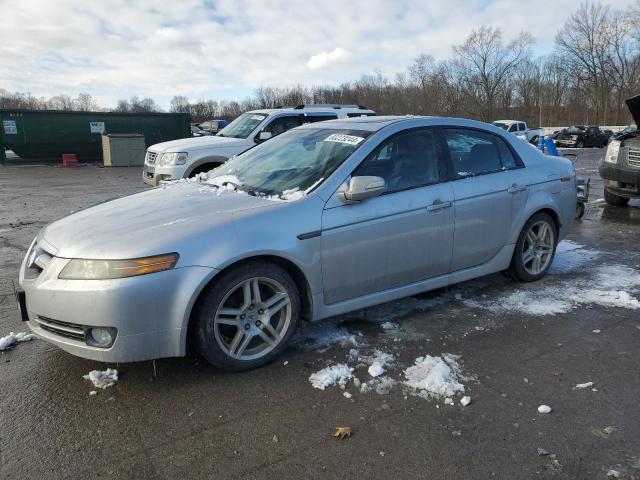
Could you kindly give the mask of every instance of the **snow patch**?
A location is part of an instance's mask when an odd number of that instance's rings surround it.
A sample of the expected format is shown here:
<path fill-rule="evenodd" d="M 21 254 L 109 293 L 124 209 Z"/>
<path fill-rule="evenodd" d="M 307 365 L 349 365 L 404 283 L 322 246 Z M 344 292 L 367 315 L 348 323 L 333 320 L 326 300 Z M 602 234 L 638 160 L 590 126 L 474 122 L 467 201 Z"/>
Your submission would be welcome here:
<path fill-rule="evenodd" d="M 368 373 L 373 377 L 377 377 L 381 375 L 385 372 L 385 370 L 383 366 L 380 362 L 376 361 L 374 361 L 368 369 Z"/>
<path fill-rule="evenodd" d="M 96 388 L 106 389 L 114 385 L 118 380 L 118 371 L 115 369 L 111 369 L 109 368 L 103 371 L 98 370 L 94 370 L 83 376 L 83 378 L 91 381 Z"/>
<path fill-rule="evenodd" d="M 367 382 L 365 382 L 360 385 L 360 389 L 361 393 L 368 393 L 374 391 L 381 395 L 386 395 L 394 388 L 397 383 L 393 378 L 386 376 L 380 376 L 382 377 L 377 377 Z"/>
<path fill-rule="evenodd" d="M 538 408 L 538 412 L 542 414 L 548 414 L 552 412 L 552 408 L 550 406 L 546 405 L 540 405 Z"/>
<path fill-rule="evenodd" d="M 463 396 L 460 400 L 460 402 L 461 406 L 465 407 L 468 406 L 471 402 L 471 397 L 469 396 Z"/>
<path fill-rule="evenodd" d="M 405 385 L 414 390 L 416 394 L 424 398 L 438 398 L 455 396 L 459 392 L 464 392 L 465 388 L 460 382 L 460 366 L 457 361 L 460 357 L 455 355 L 447 354 L 443 354 L 442 357 L 426 355 L 427 356 L 417 358 L 414 365 L 406 369 L 404 373 L 406 378 Z"/>
<path fill-rule="evenodd" d="M 578 384 L 574 387 L 577 389 L 585 389 L 593 387 L 594 383 L 595 382 L 588 382 L 584 383 Z"/>
<path fill-rule="evenodd" d="M 34 333 L 21 332 L 15 333 L 10 331 L 9 335 L 0 338 L 0 352 L 8 349 L 19 343 L 32 340 L 38 337 Z"/>
<path fill-rule="evenodd" d="M 568 312 L 582 305 L 596 304 L 607 307 L 615 307 L 631 309 L 640 309 L 640 302 L 632 295 L 640 286 L 640 272 L 632 268 L 621 265 L 608 265 L 604 264 L 595 268 L 588 277 L 584 278 L 577 277 L 567 281 L 541 287 L 537 285 L 512 292 L 499 299 L 486 301 L 471 299 L 463 301 L 467 306 L 486 309 L 496 313 L 505 312 L 517 312 L 532 315 L 553 315 Z"/>
<path fill-rule="evenodd" d="M 317 372 L 312 373 L 309 380 L 313 387 L 324 391 L 326 388 L 337 384 L 342 386 L 346 385 L 347 381 L 352 378 L 354 369 L 345 364 L 339 364 L 327 367 Z"/>

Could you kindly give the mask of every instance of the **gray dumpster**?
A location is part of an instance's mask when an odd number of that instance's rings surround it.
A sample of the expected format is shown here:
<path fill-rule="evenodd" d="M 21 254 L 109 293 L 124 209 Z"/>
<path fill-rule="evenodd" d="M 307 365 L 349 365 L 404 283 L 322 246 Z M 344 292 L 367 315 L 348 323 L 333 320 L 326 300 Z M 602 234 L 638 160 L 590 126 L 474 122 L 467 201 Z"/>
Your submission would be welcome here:
<path fill-rule="evenodd" d="M 108 134 L 102 136 L 103 165 L 108 166 L 143 166 L 146 149 L 145 138 L 143 134 Z"/>

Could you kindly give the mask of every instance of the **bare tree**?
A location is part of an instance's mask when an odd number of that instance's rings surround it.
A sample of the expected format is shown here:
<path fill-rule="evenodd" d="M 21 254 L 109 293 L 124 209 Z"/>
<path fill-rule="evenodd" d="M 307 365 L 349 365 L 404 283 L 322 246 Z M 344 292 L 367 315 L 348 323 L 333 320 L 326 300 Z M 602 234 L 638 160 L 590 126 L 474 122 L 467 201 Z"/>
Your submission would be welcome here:
<path fill-rule="evenodd" d="M 467 97 L 478 107 L 480 116 L 485 120 L 493 120 L 500 91 L 505 89 L 509 77 L 521 62 L 529 56 L 529 49 L 534 39 L 527 33 L 523 33 L 507 45 L 503 44 L 500 30 L 490 27 L 483 26 L 472 32 L 462 45 L 454 46 L 455 62 L 458 73 L 459 86 Z"/>

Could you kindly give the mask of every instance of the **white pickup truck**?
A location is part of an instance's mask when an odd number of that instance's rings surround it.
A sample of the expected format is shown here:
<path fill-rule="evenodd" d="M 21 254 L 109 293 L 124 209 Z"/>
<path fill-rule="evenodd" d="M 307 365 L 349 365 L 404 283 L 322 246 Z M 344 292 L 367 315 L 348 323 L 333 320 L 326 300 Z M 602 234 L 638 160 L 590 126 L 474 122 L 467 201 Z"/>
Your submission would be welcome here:
<path fill-rule="evenodd" d="M 544 135 L 544 130 L 541 128 L 528 128 L 526 122 L 514 120 L 498 120 L 493 122 L 493 125 L 514 134 L 516 136 L 533 144 L 537 144 L 540 137 Z"/>
<path fill-rule="evenodd" d="M 188 178 L 217 167 L 233 156 L 239 154 L 256 145 L 302 124 L 351 117 L 376 116 L 374 111 L 358 105 L 326 105 L 313 104 L 251 111 L 241 115 L 215 135 L 175 140 L 152 145 L 147 149 L 142 178 L 145 183 L 155 186 L 183 178 Z"/>

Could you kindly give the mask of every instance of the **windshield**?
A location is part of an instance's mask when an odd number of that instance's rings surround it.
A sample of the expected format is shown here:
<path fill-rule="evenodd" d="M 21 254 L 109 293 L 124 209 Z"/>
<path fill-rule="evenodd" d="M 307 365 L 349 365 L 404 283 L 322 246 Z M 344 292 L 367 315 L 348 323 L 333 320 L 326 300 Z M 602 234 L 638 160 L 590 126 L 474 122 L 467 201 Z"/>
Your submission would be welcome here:
<path fill-rule="evenodd" d="M 504 123 L 498 122 L 493 122 L 493 125 L 500 128 L 504 130 L 508 130 L 509 127 L 510 126 Z"/>
<path fill-rule="evenodd" d="M 567 129 L 568 134 L 569 133 L 583 133 L 586 129 L 585 127 L 581 126 L 572 126 Z"/>
<path fill-rule="evenodd" d="M 258 194 L 284 196 L 294 192 L 308 192 L 323 181 L 341 164 L 346 160 L 371 132 L 357 130 L 335 129 L 305 129 L 292 129 L 233 158 L 210 173 L 209 178 L 213 180 L 217 177 L 237 178 L 241 189 L 250 193 Z"/>
<path fill-rule="evenodd" d="M 243 114 L 238 117 L 219 132 L 218 135 L 221 136 L 244 139 L 248 137 L 251 133 L 267 116 L 267 114 L 252 113 L 248 112 Z"/>

